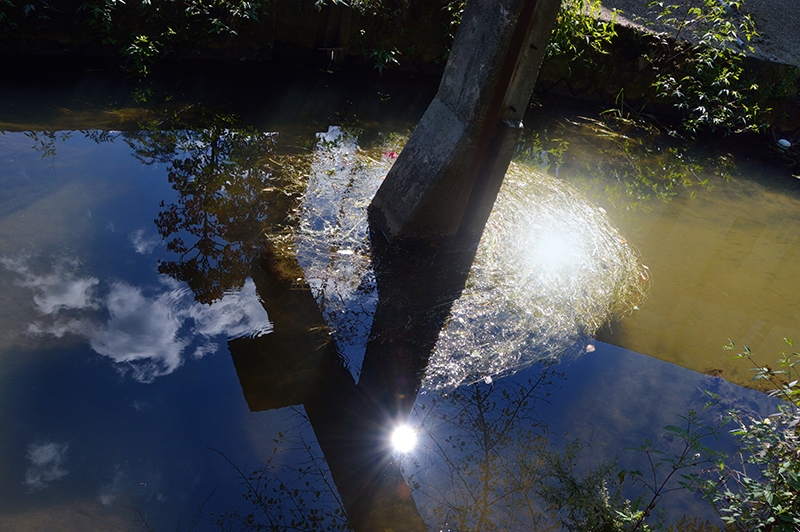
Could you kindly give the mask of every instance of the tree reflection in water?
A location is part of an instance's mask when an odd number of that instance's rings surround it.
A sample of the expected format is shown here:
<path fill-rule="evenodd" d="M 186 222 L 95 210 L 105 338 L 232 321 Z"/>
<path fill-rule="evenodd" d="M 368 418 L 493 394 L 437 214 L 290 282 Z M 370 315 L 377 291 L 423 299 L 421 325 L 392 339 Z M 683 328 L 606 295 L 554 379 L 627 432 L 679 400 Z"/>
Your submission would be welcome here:
<path fill-rule="evenodd" d="M 350 530 L 345 509 L 320 448 L 311 432 L 308 418 L 302 408 L 288 408 L 291 426 L 276 439 L 271 452 L 263 465 L 253 470 L 244 469 L 220 452 L 239 478 L 244 498 L 249 505 L 245 510 L 231 509 L 213 517 L 213 521 L 221 530 L 232 531 L 273 530 L 334 531 Z"/>
<path fill-rule="evenodd" d="M 265 235 L 270 225 L 283 220 L 274 214 L 285 212 L 287 175 L 302 171 L 277 162 L 275 152 L 278 134 L 234 129 L 229 119 L 216 117 L 211 125 L 203 129 L 159 131 L 145 131 L 125 134 L 125 140 L 131 145 L 137 158 L 146 164 L 168 163 L 168 180 L 179 195 L 176 202 L 167 204 L 163 200 L 156 224 L 159 233 L 167 243 L 167 249 L 179 255 L 178 259 L 159 263 L 159 272 L 189 284 L 199 302 L 210 303 L 222 297 L 226 291 L 241 288 L 249 274 L 250 263 L 265 244 Z"/>
<path fill-rule="evenodd" d="M 537 495 L 547 475 L 541 459 L 548 445 L 547 425 L 536 416 L 536 410 L 549 394 L 548 390 L 559 376 L 544 365 L 537 378 L 520 382 L 506 378 L 491 385 L 482 383 L 459 389 L 445 396 L 423 397 L 413 414 L 424 435 L 420 450 L 409 457 L 406 469 L 420 505 L 427 510 L 429 522 L 445 524 L 456 530 L 552 530 L 553 522 Z"/>

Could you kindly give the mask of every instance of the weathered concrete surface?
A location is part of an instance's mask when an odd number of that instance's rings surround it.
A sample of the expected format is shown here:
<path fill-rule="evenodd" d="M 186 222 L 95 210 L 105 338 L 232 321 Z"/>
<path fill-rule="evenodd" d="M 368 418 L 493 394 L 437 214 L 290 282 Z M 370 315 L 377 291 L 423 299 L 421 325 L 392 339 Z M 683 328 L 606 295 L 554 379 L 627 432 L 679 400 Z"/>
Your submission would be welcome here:
<path fill-rule="evenodd" d="M 800 2 L 796 0 L 744 0 L 740 11 L 731 15 L 737 17 L 746 14 L 750 15 L 754 22 L 759 35 L 752 44 L 754 49 L 751 56 L 765 61 L 790 65 L 800 66 Z M 658 25 L 657 16 L 659 10 L 647 7 L 648 2 L 640 0 L 601 0 L 608 17 L 611 10 L 618 10 L 617 23 L 635 27 L 641 30 L 649 30 L 660 31 L 664 29 Z"/>
<path fill-rule="evenodd" d="M 371 204 L 370 215 L 373 222 L 390 241 L 413 239 L 441 239 L 482 230 L 484 222 L 506 170 L 549 38 L 560 4 L 560 0 L 471 0 L 468 4 L 437 94 Z"/>

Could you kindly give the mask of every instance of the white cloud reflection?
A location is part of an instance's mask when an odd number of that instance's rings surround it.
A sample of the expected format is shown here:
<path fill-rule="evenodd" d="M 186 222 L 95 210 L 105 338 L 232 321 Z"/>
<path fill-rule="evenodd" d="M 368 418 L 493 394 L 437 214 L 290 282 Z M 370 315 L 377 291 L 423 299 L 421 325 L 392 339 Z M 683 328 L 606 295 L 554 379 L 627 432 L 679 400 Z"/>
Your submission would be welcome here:
<path fill-rule="evenodd" d="M 34 302 L 41 313 L 47 315 L 56 313 L 60 310 L 67 309 L 97 309 L 97 304 L 93 292 L 100 280 L 92 277 L 78 277 L 75 272 L 79 266 L 78 261 L 66 259 L 58 260 L 54 265 L 51 273 L 43 275 L 34 275 L 30 270 L 27 264 L 30 257 L 24 256 L 14 258 L 4 257 L 0 258 L 0 263 L 8 269 L 21 275 L 24 280 L 19 284 L 34 290 Z"/>
<path fill-rule="evenodd" d="M 160 376 L 171 373 L 182 364 L 182 352 L 190 341 L 179 336 L 183 320 L 180 311 L 171 307 L 165 300 L 165 293 L 155 297 L 145 297 L 141 289 L 121 281 L 112 284 L 104 303 L 109 316 L 107 322 L 94 326 L 85 332 L 93 351 L 110 358 L 115 362 L 130 367 L 136 380 L 149 382 Z"/>
<path fill-rule="evenodd" d="M 34 335 L 49 335 L 60 337 L 70 334 L 84 337 L 94 351 L 112 360 L 122 373 L 130 372 L 132 377 L 139 382 L 148 383 L 161 376 L 170 374 L 183 364 L 188 346 L 194 345 L 192 357 L 199 358 L 218 350 L 217 336 L 235 337 L 266 334 L 271 331 L 271 325 L 257 295 L 254 283 L 249 278 L 240 291 L 229 293 L 212 305 L 203 305 L 194 301 L 192 291 L 164 275 L 160 278 L 161 286 L 147 291 L 123 281 L 105 283 L 96 278 L 78 275 L 79 261 L 65 260 L 57 262 L 49 273 L 37 274 L 29 267 L 30 257 L 13 258 L 0 258 L 0 264 L 22 277 L 21 285 L 32 289 L 34 305 L 42 318 L 29 325 L 28 332 Z"/>
<path fill-rule="evenodd" d="M 31 492 L 40 491 L 49 487 L 49 483 L 60 480 L 69 473 L 64 467 L 69 444 L 64 443 L 45 442 L 47 443 L 33 443 L 28 446 L 26 457 L 32 462 L 27 470 L 23 483 Z"/>
<path fill-rule="evenodd" d="M 146 235 L 144 229 L 140 229 L 133 232 L 129 235 L 129 239 L 134 247 L 135 251 L 140 254 L 151 254 L 154 250 L 163 240 L 159 235 Z"/>

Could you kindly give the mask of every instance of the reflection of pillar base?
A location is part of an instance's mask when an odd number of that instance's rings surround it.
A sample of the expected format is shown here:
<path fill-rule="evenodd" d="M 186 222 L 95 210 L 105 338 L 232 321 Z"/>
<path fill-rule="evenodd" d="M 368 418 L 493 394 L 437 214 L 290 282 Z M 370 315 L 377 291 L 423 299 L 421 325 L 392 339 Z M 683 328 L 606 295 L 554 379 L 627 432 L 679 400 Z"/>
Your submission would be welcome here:
<path fill-rule="evenodd" d="M 286 275 L 285 262 L 267 253 L 261 262 L 261 267 L 253 266 L 251 273 L 258 293 L 273 325 L 273 332 L 257 338 L 241 338 L 228 341 L 229 349 L 250 411 L 259 411 L 302 404 L 309 398 L 312 391 L 319 388 L 320 382 L 331 377 L 331 372 L 338 373 L 344 372 L 352 385 L 352 379 L 337 351 L 311 291 L 305 283 L 298 283 L 297 279 Z"/>
<path fill-rule="evenodd" d="M 303 404 L 309 399 L 311 391 L 317 388 L 319 382 L 326 377 L 326 366 L 330 367 L 330 358 L 338 358 L 335 352 L 326 346 L 315 350 L 304 349 L 288 339 L 274 338 L 272 334 L 253 339 L 245 338 L 231 340 L 228 344 L 232 359 L 250 411 L 255 412 Z"/>
<path fill-rule="evenodd" d="M 389 438 L 395 405 L 384 402 L 374 386 L 358 386 L 337 351 L 311 291 L 295 274 L 287 275 L 286 261 L 266 253 L 260 267 L 253 266 L 252 275 L 258 292 L 273 324 L 273 333 L 257 338 L 243 338 L 229 341 L 229 348 L 250 411 L 257 411 L 295 405 L 303 405 L 344 505 L 350 526 L 358 532 L 389 530 L 427 531 L 398 465 L 392 458 Z M 403 365 L 402 370 L 413 373 L 420 371 Z M 377 357 L 391 363 L 390 357 Z M 407 405 L 413 404 L 413 395 Z"/>

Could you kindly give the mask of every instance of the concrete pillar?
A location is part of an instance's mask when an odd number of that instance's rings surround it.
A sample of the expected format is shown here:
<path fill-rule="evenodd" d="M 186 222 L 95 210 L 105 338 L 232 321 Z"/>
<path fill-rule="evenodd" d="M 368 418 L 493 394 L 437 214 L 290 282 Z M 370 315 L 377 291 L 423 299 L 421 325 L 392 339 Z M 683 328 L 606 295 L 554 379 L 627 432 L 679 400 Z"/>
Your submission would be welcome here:
<path fill-rule="evenodd" d="M 481 233 L 505 173 L 521 129 L 521 121 L 527 106 L 560 4 L 560 0 L 469 0 L 437 94 L 370 205 L 371 220 L 392 244 L 404 240 L 440 240 L 460 236 L 473 238 Z"/>

